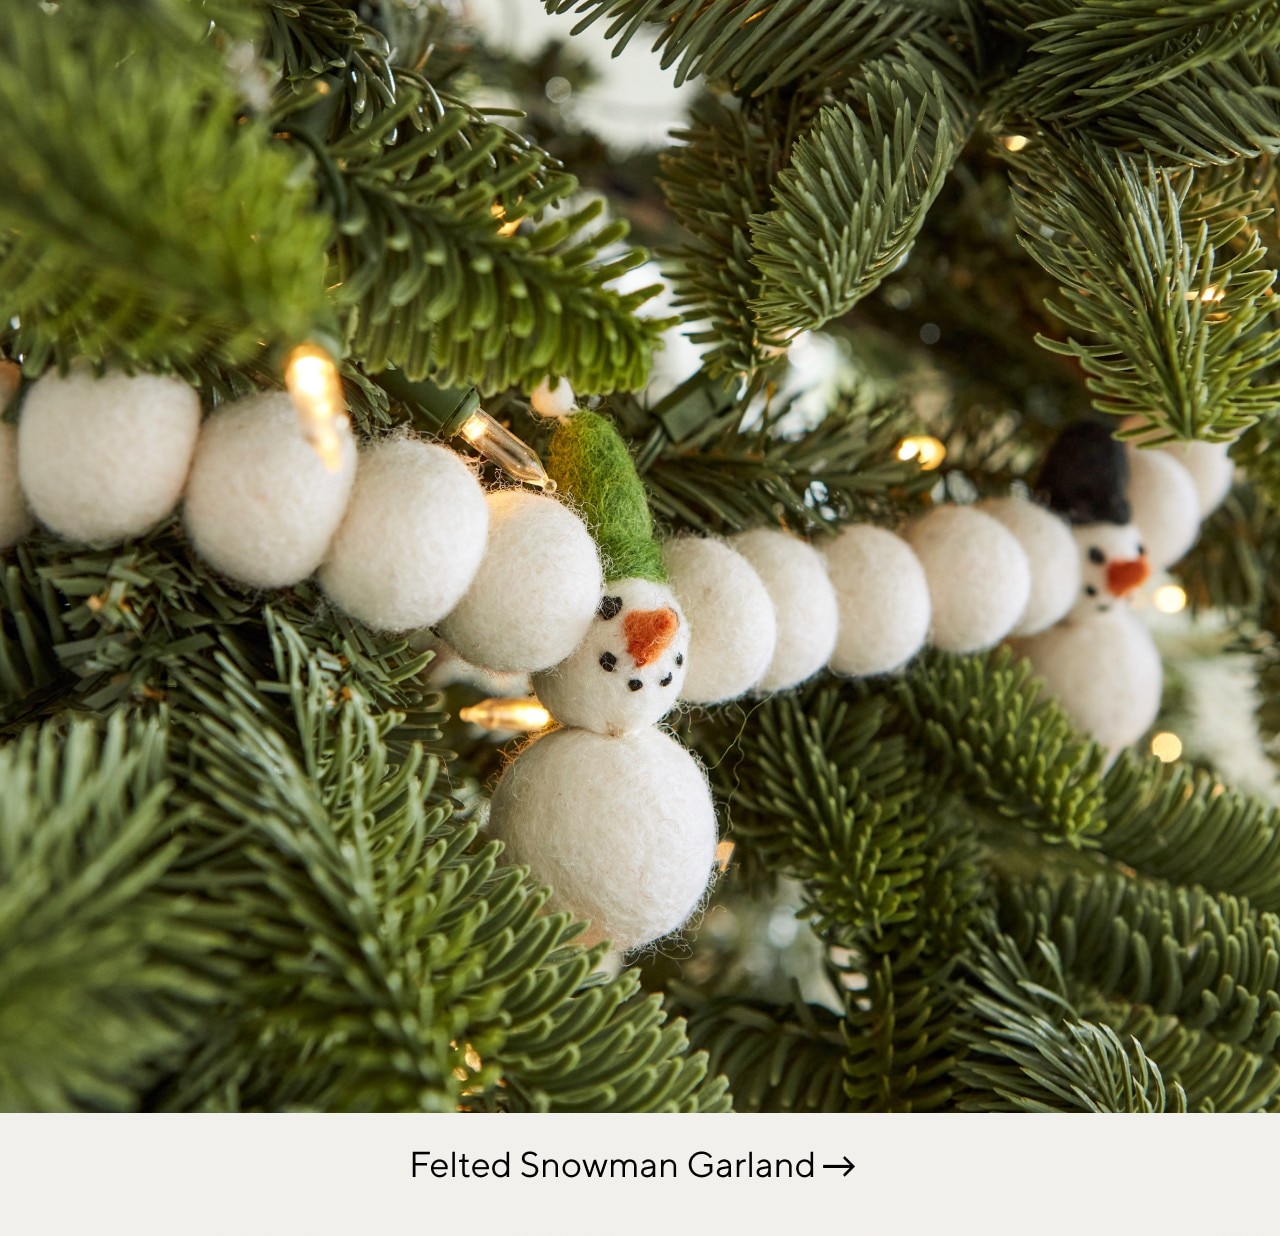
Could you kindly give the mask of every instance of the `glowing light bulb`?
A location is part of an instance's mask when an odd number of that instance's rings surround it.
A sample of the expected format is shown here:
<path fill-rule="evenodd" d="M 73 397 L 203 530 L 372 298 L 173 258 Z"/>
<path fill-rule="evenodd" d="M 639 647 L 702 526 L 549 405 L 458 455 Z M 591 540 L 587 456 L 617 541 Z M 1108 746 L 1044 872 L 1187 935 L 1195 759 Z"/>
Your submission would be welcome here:
<path fill-rule="evenodd" d="M 722 872 L 726 870 L 730 864 L 735 848 L 735 842 L 724 840 L 718 843 L 715 854 L 715 866 Z"/>
<path fill-rule="evenodd" d="M 1011 152 L 1016 153 L 1024 149 L 1029 143 L 1030 139 L 1022 135 L 1010 135 L 1002 138 L 1001 141 L 1005 148 Z"/>
<path fill-rule="evenodd" d="M 897 448 L 897 458 L 903 462 L 916 460 L 922 471 L 932 471 L 941 466 L 946 456 L 946 446 L 938 439 L 930 435 L 913 435 L 904 439 Z"/>
<path fill-rule="evenodd" d="M 537 699 L 514 699 L 490 698 L 473 705 L 460 708 L 458 715 L 461 720 L 493 732 L 534 732 L 548 728 L 552 722 L 550 714 Z"/>
<path fill-rule="evenodd" d="M 496 219 L 505 221 L 498 227 L 498 234 L 502 236 L 509 236 L 517 232 L 522 219 L 508 220 L 503 206 L 499 203 L 494 203 L 491 207 L 491 215 Z"/>
<path fill-rule="evenodd" d="M 341 468 L 349 424 L 348 413 L 336 364 L 325 350 L 315 345 L 306 344 L 294 349 L 287 362 L 285 374 L 286 385 L 300 419 L 305 436 L 328 470 L 336 472 Z"/>
<path fill-rule="evenodd" d="M 1153 595 L 1153 603 L 1160 612 L 1167 614 L 1175 614 L 1185 609 L 1187 602 L 1187 595 L 1184 589 L 1177 585 L 1169 584 L 1158 587 Z"/>
<path fill-rule="evenodd" d="M 463 424 L 459 432 L 475 449 L 514 478 L 527 484 L 534 485 L 549 493 L 556 491 L 556 483 L 547 474 L 537 454 L 525 443 L 483 410 L 475 410 Z"/>
<path fill-rule="evenodd" d="M 1183 745 L 1178 736 L 1170 732 L 1161 732 L 1152 737 L 1151 744 L 1151 752 L 1161 761 L 1167 763 L 1177 760 L 1182 753 Z"/>

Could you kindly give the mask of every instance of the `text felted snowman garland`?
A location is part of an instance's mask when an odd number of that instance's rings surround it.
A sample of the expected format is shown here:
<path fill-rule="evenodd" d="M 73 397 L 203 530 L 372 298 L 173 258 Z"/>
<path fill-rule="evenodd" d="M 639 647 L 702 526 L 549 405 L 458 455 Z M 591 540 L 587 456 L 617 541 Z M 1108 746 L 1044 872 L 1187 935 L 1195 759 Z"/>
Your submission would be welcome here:
<path fill-rule="evenodd" d="M 458 655 L 487 670 L 526 673 L 558 728 L 531 741 L 510 761 L 493 794 L 489 830 L 553 892 L 551 905 L 589 923 L 586 939 L 634 950 L 680 929 L 703 901 L 713 873 L 717 835 L 714 805 L 701 766 L 659 723 L 680 702 L 708 705 L 797 685 L 823 668 L 849 676 L 879 675 L 903 668 L 926 643 L 955 654 L 982 651 L 1009 637 L 1079 727 L 1114 754 L 1146 732 L 1160 703 L 1161 667 L 1152 639 L 1126 603 L 1151 570 L 1169 565 L 1191 547 L 1201 519 L 1225 497 L 1233 474 L 1225 448 L 1196 442 L 1152 451 L 1119 444 L 1103 426 L 1079 425 L 1066 431 L 1045 459 L 1035 503 L 1015 497 L 936 507 L 897 533 L 871 525 L 846 525 L 820 549 L 778 528 L 760 528 L 723 539 L 692 536 L 657 542 L 643 489 L 623 439 L 604 417 L 574 409 L 566 384 L 535 395 L 560 420 L 548 467 L 566 501 L 517 487 L 484 492 L 473 469 L 446 447 L 399 434 L 357 447 L 346 430 L 336 467 L 325 467 L 301 433 L 288 395 L 267 392 L 221 406 L 201 423 L 196 394 L 175 378 L 94 373 L 78 365 L 30 386 L 17 428 L 0 421 L 0 549 L 14 544 L 37 520 L 68 539 L 106 545 L 146 533 L 183 502 L 184 524 L 195 551 L 227 577 L 257 588 L 286 587 L 314 574 L 334 605 L 381 631 L 435 628 Z M 0 412 L 16 390 L 16 367 L 0 364 Z"/>

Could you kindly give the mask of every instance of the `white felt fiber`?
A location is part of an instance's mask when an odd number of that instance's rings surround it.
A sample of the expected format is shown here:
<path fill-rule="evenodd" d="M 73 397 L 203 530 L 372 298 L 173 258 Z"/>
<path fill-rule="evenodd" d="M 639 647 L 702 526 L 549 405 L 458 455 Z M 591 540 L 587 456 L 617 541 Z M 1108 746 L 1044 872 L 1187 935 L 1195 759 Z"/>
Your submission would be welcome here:
<path fill-rule="evenodd" d="M 998 521 L 971 506 L 941 505 L 907 527 L 904 533 L 919 557 L 927 578 L 932 605 L 929 641 L 942 650 L 964 654 L 989 648 L 1007 635 L 1023 614 L 1030 596 L 1031 576 L 1028 559 L 1016 537 Z"/>
<path fill-rule="evenodd" d="M 116 542 L 145 533 L 171 513 L 182 494 L 200 426 L 200 405 L 195 390 L 175 377 L 110 372 L 98 379 L 87 366 L 76 366 L 64 377 L 52 371 L 31 386 L 22 409 L 18 438 L 20 479 L 33 512 L 48 528 L 69 539 L 93 543 Z"/>
<path fill-rule="evenodd" d="M 1167 452 L 1128 446 L 1127 451 L 1130 475 L 1127 493 L 1132 509 L 1132 520 L 1141 533 L 1148 557 L 1155 567 L 1164 568 L 1179 560 L 1193 545 L 1198 535 L 1201 513 L 1195 484 L 1186 468 Z"/>
<path fill-rule="evenodd" d="M 730 544 L 753 567 L 773 602 L 777 633 L 773 656 L 764 675 L 757 684 L 758 689 L 770 691 L 791 687 L 810 677 L 826 664 L 834 649 L 838 624 L 836 597 L 822 556 L 806 542 L 775 528 L 759 528 L 730 538 Z"/>
<path fill-rule="evenodd" d="M 533 676 L 533 688 L 541 701 L 559 723 L 617 736 L 651 726 L 673 708 L 684 684 L 690 648 L 690 629 L 669 586 L 640 578 L 608 582 L 586 634 L 573 654 L 551 669 Z"/>
<path fill-rule="evenodd" d="M 576 403 L 574 391 L 566 379 L 560 378 L 553 382 L 547 378 L 530 393 L 530 404 L 534 412 L 543 417 L 557 419 L 571 415 L 575 409 Z"/>
<path fill-rule="evenodd" d="M 493 669 L 513 671 L 542 670 L 568 657 L 579 645 L 593 619 L 600 599 L 603 577 L 596 545 L 581 518 L 555 498 L 515 488 L 488 494 L 489 529 L 486 553 L 466 594 L 441 626 L 441 634 L 467 661 Z"/>
<path fill-rule="evenodd" d="M 663 556 L 673 590 L 683 609 L 690 628 L 689 663 L 681 698 L 699 704 L 712 704 L 738 697 L 758 683 L 770 665 L 776 643 L 776 623 L 773 604 L 763 582 L 747 560 L 721 540 L 688 536 L 664 542 Z"/>
<path fill-rule="evenodd" d="M 578 729 L 559 730 L 534 741 L 506 768 L 492 800 L 488 831 L 506 844 L 505 861 L 528 865 L 536 878 L 554 890 L 549 908 L 568 912 L 591 925 L 582 942 L 590 944 L 606 938 L 622 949 L 635 949 L 679 929 L 699 907 L 712 875 L 716 844 L 715 810 L 704 775 L 696 761 L 675 739 L 652 726 L 625 737 L 609 737 Z"/>
<path fill-rule="evenodd" d="M 21 489 L 18 468 L 18 437 L 16 427 L 0 421 L 0 550 L 9 548 L 24 537 L 32 526 L 32 517 Z M 0 392 L 0 411 L 3 411 L 3 392 Z"/>
<path fill-rule="evenodd" d="M 1028 559 L 1031 580 L 1030 595 L 1022 614 L 1010 633 L 1016 636 L 1035 634 L 1059 621 L 1072 608 L 1080 586 L 1080 566 L 1078 549 L 1067 522 L 1052 511 L 1021 498 L 1006 497 L 979 502 L 978 509 L 996 519 L 1016 537 Z"/>
<path fill-rule="evenodd" d="M 206 420 L 199 438 L 184 498 L 184 521 L 195 550 L 217 570 L 239 582 L 262 588 L 286 587 L 307 578 L 317 569 L 343 516 L 355 475 L 356 449 L 349 430 L 342 429 L 342 465 L 331 472 L 305 437 L 289 394 L 269 391 L 222 406 Z"/>
<path fill-rule="evenodd" d="M 1160 657 L 1146 628 L 1127 606 L 1120 606 L 1079 620 L 1066 621 L 1038 635 L 1015 643 L 1015 648 L 1028 658 L 1050 692 L 1081 730 L 1107 748 L 1111 756 L 1138 740 L 1155 721 L 1161 700 L 1162 672 Z"/>
<path fill-rule="evenodd" d="M 1228 453 L 1230 444 L 1195 441 L 1187 443 L 1171 443 L 1159 448 L 1186 468 L 1196 489 L 1202 520 L 1219 507 L 1230 490 L 1234 477 L 1234 465 Z"/>
<path fill-rule="evenodd" d="M 922 647 L 930 624 L 930 597 L 924 571 L 910 545 L 892 532 L 870 525 L 848 525 L 823 550 L 836 596 L 839 622 L 837 640 L 829 664 L 836 673 L 865 676 L 894 671 L 908 662 Z"/>
<path fill-rule="evenodd" d="M 318 575 L 330 598 L 345 612 L 380 630 L 401 630 L 432 625 L 451 611 L 471 584 L 485 550 L 489 508 L 476 477 L 455 452 L 402 435 L 362 449 L 347 510 Z"/>

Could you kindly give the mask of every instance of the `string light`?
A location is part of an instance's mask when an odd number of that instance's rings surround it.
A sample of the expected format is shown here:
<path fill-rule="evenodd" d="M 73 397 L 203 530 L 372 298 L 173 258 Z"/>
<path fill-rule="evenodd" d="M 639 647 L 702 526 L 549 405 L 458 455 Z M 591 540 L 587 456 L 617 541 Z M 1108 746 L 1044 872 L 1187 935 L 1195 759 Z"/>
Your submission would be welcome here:
<path fill-rule="evenodd" d="M 1150 746 L 1152 754 L 1166 764 L 1177 760 L 1182 753 L 1183 745 L 1178 736 L 1170 732 L 1159 732 L 1152 738 Z"/>
<path fill-rule="evenodd" d="M 530 698 L 522 699 L 489 698 L 474 705 L 462 707 L 458 714 L 461 720 L 492 732 L 534 732 L 549 728 L 552 720 L 550 714 L 538 700 Z"/>
<path fill-rule="evenodd" d="M 1187 606 L 1187 594 L 1183 588 L 1174 584 L 1168 584 L 1158 588 L 1153 595 L 1153 603 L 1160 612 L 1167 614 L 1175 614 L 1182 611 Z"/>
<path fill-rule="evenodd" d="M 1022 135 L 1010 135 L 1002 138 L 1001 141 L 1005 148 L 1011 152 L 1016 153 L 1024 149 L 1029 143 L 1030 139 Z"/>
<path fill-rule="evenodd" d="M 522 219 L 508 220 L 504 207 L 499 203 L 494 203 L 491 207 L 491 215 L 496 219 L 505 221 L 498 227 L 498 234 L 502 236 L 511 236 L 518 230 Z"/>
<path fill-rule="evenodd" d="M 476 409 L 464 423 L 459 432 L 476 450 L 516 479 L 550 493 L 556 491 L 556 482 L 548 476 L 538 456 L 531 447 L 482 409 Z"/>
<path fill-rule="evenodd" d="M 897 458 L 903 462 L 916 460 L 922 471 L 931 471 L 940 467 L 946 456 L 946 446 L 938 439 L 930 435 L 913 435 L 904 439 L 897 448 Z"/>
<path fill-rule="evenodd" d="M 337 366 L 327 351 L 315 345 L 307 344 L 295 348 L 288 358 L 285 374 L 286 385 L 300 419 L 305 436 L 328 470 L 335 472 L 341 469 L 349 419 Z"/>
<path fill-rule="evenodd" d="M 722 872 L 726 871 L 731 861 L 735 848 L 735 842 L 724 840 L 717 844 L 715 855 L 715 866 Z"/>

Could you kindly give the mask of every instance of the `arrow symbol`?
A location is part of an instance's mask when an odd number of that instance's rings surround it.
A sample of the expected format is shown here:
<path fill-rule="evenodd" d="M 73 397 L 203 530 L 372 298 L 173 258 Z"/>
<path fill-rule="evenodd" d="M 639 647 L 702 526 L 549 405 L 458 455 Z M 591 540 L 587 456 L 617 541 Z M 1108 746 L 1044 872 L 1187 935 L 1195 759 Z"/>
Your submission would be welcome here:
<path fill-rule="evenodd" d="M 843 1157 L 843 1163 L 821 1164 L 823 1170 L 830 1169 L 842 1170 L 842 1175 L 846 1177 L 854 1169 L 855 1165 L 846 1154 Z"/>

